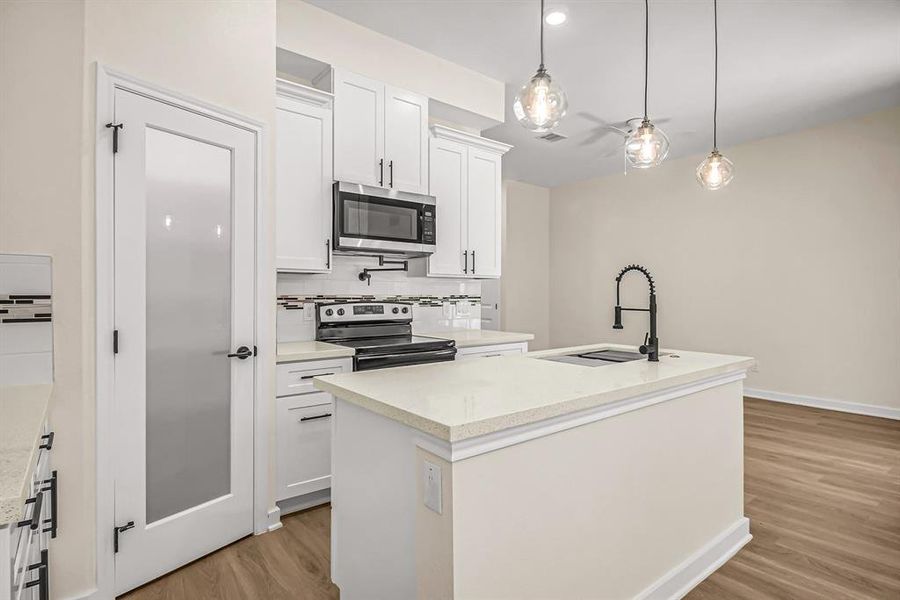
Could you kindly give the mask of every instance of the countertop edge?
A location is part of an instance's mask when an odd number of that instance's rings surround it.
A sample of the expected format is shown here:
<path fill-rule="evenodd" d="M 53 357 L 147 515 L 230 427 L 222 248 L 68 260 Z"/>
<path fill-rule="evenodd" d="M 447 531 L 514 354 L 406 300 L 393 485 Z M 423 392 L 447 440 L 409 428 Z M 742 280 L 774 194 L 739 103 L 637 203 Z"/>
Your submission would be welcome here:
<path fill-rule="evenodd" d="M 316 377 L 313 381 L 315 388 L 330 393 L 337 399 L 344 400 L 395 421 L 413 428 L 419 431 L 436 437 L 444 441 L 450 441 L 451 428 L 446 425 L 389 405 L 333 384 L 322 378 Z"/>
<path fill-rule="evenodd" d="M 277 350 L 284 344 L 292 344 L 297 342 L 283 342 L 276 345 L 276 364 L 336 358 L 352 358 L 355 354 L 355 349 L 325 342 L 316 342 L 320 345 L 330 346 L 329 348 L 321 350 L 311 350 L 307 351 L 278 353 Z"/>
<path fill-rule="evenodd" d="M 705 368 L 659 381 L 640 383 L 619 389 L 581 397 L 458 425 L 448 425 L 396 407 L 329 382 L 327 377 L 313 379 L 315 387 L 333 395 L 451 444 L 494 433 L 597 407 L 654 392 L 682 386 L 708 378 L 733 372 L 745 372 L 757 363 L 752 357 L 735 356 L 734 361 L 727 364 Z M 547 351 L 554 354 L 559 351 Z"/>

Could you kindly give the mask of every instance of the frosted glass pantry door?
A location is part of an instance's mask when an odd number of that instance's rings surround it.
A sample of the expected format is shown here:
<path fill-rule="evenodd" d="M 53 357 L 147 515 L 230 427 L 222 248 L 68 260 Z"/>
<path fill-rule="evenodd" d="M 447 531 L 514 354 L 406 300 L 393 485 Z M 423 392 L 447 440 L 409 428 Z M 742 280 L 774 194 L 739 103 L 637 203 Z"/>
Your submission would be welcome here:
<path fill-rule="evenodd" d="M 120 89 L 115 98 L 116 119 L 124 124 L 115 161 L 116 259 L 115 315 L 119 350 L 116 356 L 116 525 L 133 527 L 119 531 L 116 564 L 117 593 L 122 593 L 252 532 L 253 325 L 255 194 L 255 136 L 252 132 Z"/>

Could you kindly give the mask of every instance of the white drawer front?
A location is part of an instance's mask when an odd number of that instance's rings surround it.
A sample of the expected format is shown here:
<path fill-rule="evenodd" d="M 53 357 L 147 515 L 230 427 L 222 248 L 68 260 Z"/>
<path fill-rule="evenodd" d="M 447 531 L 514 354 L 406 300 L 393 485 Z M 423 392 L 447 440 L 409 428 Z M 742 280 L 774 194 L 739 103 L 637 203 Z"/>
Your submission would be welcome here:
<path fill-rule="evenodd" d="M 276 396 L 279 397 L 317 392 L 311 379 L 318 376 L 347 372 L 351 369 L 349 360 L 342 361 L 328 361 L 302 362 L 282 363 L 277 365 L 276 386 Z"/>
<path fill-rule="evenodd" d="M 522 354 L 527 351 L 527 343 L 515 343 L 513 344 L 507 344 L 466 348 L 458 350 L 457 360 L 462 360 L 476 358 L 486 358 Z"/>
<path fill-rule="evenodd" d="M 277 448 L 277 501 L 330 487 L 331 463 L 331 435 L 333 404 L 331 395 L 321 391 L 304 396 L 277 399 Z"/>

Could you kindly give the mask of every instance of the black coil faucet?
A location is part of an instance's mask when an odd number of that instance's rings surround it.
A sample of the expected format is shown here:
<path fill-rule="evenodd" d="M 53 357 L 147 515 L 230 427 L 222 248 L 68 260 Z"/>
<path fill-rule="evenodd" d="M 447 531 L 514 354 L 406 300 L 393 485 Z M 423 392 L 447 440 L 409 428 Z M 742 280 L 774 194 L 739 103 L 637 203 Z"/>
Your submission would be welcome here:
<path fill-rule="evenodd" d="M 649 312 L 650 324 L 650 331 L 645 336 L 644 344 L 639 347 L 640 354 L 648 354 L 648 361 L 659 362 L 659 344 L 657 336 L 657 306 L 655 288 L 655 284 L 652 277 L 647 269 L 641 265 L 633 264 L 622 269 L 616 277 L 616 300 L 614 329 L 623 329 L 622 320 L 622 311 L 628 311 Z M 643 274 L 649 281 L 649 308 L 621 308 L 620 303 L 620 286 L 623 276 L 631 271 L 637 271 Z"/>

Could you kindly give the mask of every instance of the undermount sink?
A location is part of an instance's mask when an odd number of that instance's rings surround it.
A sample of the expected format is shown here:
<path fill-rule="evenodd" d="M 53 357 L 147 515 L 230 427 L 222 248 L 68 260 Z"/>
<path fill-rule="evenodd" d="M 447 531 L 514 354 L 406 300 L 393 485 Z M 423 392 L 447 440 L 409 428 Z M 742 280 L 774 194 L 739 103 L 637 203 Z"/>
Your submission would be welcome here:
<path fill-rule="evenodd" d="M 639 353 L 612 349 L 607 349 L 590 352 L 546 357 L 541 359 L 551 361 L 590 367 L 596 367 L 637 360 L 646 360 L 646 356 Z"/>

